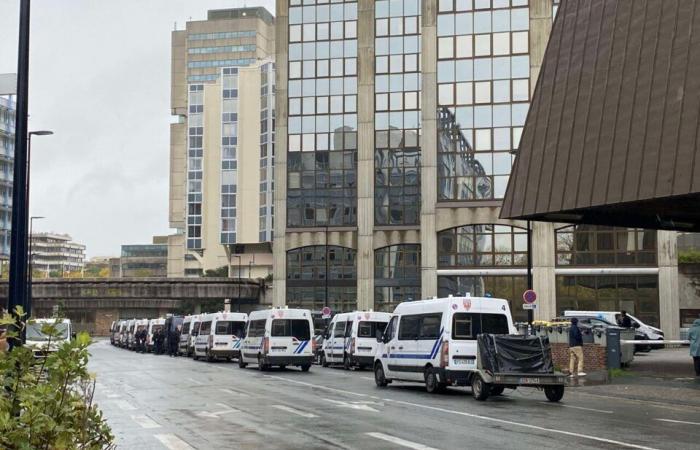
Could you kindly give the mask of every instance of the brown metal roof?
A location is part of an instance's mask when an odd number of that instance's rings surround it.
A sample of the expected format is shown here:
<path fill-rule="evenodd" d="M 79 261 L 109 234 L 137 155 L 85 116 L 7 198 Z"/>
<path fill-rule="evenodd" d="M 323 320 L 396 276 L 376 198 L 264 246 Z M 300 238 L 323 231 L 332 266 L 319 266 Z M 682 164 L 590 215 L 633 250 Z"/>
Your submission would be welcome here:
<path fill-rule="evenodd" d="M 555 20 L 501 213 L 501 217 L 577 223 L 592 223 L 653 228 L 700 230 L 700 143 L 698 133 L 700 114 L 700 0 L 563 0 Z"/>

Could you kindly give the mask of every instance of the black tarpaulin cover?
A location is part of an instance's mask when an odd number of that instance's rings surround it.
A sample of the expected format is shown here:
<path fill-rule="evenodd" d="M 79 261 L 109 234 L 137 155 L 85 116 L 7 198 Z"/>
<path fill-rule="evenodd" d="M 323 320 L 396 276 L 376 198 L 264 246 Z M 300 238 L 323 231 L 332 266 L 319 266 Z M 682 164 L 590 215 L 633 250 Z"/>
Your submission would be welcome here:
<path fill-rule="evenodd" d="M 493 373 L 553 373 L 553 367 L 549 339 L 535 336 L 497 335 L 491 334 L 479 334 L 478 339 L 479 352 L 483 368 Z"/>

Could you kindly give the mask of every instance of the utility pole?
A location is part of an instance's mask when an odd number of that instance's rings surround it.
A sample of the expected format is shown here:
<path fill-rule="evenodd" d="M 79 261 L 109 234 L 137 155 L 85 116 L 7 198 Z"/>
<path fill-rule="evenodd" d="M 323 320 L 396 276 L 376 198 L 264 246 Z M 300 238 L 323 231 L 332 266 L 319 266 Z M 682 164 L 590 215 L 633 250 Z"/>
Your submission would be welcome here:
<path fill-rule="evenodd" d="M 26 295 L 28 243 L 27 238 L 27 218 L 28 212 L 26 203 L 27 157 L 28 117 L 29 52 L 30 24 L 30 0 L 21 0 L 20 7 L 19 41 L 18 50 L 16 127 L 15 132 L 15 151 L 12 198 L 13 202 L 11 228 L 11 246 L 9 283 L 8 310 L 15 315 L 15 319 L 18 323 L 20 319 L 14 312 L 15 307 L 20 306 L 25 309 L 28 307 Z M 26 336 L 22 332 L 22 339 L 18 341 L 13 338 L 10 342 L 10 346 L 21 345 Z"/>
<path fill-rule="evenodd" d="M 532 236 L 531 223 L 528 219 L 527 224 L 527 286 L 528 290 L 533 290 L 532 264 Z M 533 318 L 534 314 L 532 309 L 528 309 L 527 311 L 528 329 L 532 330 L 532 326 Z"/>

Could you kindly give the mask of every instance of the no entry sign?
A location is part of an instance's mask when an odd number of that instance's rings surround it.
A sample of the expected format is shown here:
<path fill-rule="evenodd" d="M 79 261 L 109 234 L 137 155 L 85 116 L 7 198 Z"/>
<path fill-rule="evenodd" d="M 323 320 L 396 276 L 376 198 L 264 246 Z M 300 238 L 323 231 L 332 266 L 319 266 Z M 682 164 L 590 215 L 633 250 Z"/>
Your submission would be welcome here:
<path fill-rule="evenodd" d="M 536 301 L 537 297 L 535 291 L 530 289 L 531 290 L 526 290 L 523 294 L 523 301 L 527 304 L 532 304 Z"/>

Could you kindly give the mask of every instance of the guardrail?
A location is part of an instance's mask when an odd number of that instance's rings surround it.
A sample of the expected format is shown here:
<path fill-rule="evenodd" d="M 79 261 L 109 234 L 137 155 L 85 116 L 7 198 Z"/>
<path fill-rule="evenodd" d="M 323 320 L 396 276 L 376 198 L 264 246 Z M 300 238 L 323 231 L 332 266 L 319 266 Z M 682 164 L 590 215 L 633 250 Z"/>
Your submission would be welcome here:
<path fill-rule="evenodd" d="M 666 345 L 688 345 L 690 344 L 689 340 L 621 340 L 620 343 L 628 345 L 641 344 Z"/>

